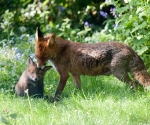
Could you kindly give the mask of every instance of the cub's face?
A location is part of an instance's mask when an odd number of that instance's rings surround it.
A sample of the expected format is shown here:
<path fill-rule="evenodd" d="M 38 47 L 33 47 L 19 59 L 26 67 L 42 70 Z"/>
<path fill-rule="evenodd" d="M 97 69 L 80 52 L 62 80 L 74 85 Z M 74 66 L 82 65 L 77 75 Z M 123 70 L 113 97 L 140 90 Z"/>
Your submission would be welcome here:
<path fill-rule="evenodd" d="M 33 81 L 37 81 L 44 77 L 45 73 L 52 67 L 50 66 L 46 66 L 42 69 L 37 68 L 37 66 L 35 65 L 31 66 L 29 66 L 28 69 L 28 74 L 29 78 L 33 80 Z"/>
<path fill-rule="evenodd" d="M 36 81 L 40 79 L 39 69 L 37 68 L 36 64 L 32 59 L 30 56 L 28 59 L 28 65 L 27 72 L 28 76 L 31 80 Z"/>
<path fill-rule="evenodd" d="M 36 64 L 37 63 L 33 62 L 33 61 L 29 56 L 28 63 L 28 68 L 27 69 L 28 77 L 34 81 L 38 81 L 39 80 L 43 77 L 44 77 L 44 75 L 48 69 L 49 70 L 51 67 L 52 66 L 47 66 L 43 69 L 39 69 Z"/>
<path fill-rule="evenodd" d="M 35 81 L 38 81 L 40 78 L 39 71 L 36 65 L 35 64 L 33 65 L 28 66 L 27 72 L 28 70 L 27 74 L 28 72 L 28 76 L 31 80 Z"/>

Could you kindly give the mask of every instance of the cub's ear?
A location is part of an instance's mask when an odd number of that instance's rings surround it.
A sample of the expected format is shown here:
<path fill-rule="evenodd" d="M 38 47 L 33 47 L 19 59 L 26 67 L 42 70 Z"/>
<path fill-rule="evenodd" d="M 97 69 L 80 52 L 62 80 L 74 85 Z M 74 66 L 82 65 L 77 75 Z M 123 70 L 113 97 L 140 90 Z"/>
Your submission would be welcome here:
<path fill-rule="evenodd" d="M 38 27 L 37 26 L 36 31 L 35 38 L 37 42 L 39 39 L 40 38 L 44 38 L 42 33 Z"/>
<path fill-rule="evenodd" d="M 34 65 L 35 64 L 30 56 L 28 58 L 28 66 Z"/>
<path fill-rule="evenodd" d="M 52 34 L 50 38 L 49 38 L 47 42 L 47 46 L 49 46 L 53 45 L 56 41 L 55 42 L 56 38 L 56 35 L 54 34 Z"/>

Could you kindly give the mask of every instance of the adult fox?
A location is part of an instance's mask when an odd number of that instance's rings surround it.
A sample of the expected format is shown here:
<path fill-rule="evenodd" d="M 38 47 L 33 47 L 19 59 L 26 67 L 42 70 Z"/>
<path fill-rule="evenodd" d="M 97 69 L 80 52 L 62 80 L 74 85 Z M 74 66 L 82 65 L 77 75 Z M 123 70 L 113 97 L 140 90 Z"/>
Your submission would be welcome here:
<path fill-rule="evenodd" d="M 136 83 L 132 82 L 133 81 L 129 78 L 128 73 L 129 72 L 133 75 L 134 79 L 144 87 L 146 87 L 150 86 L 150 76 L 147 72 L 143 62 L 142 60 L 133 49 L 126 45 L 118 42 L 102 42 L 91 44 L 85 44 L 77 42 L 73 42 L 66 40 L 62 39 L 62 38 L 57 36 L 54 34 L 49 34 L 45 36 L 43 36 L 43 35 L 39 28 L 37 28 L 36 31 L 36 37 L 35 52 L 37 60 L 37 67 L 42 68 L 43 68 L 49 59 L 53 66 L 57 71 L 59 73 L 60 77 L 59 83 L 54 97 L 54 101 L 56 101 L 59 97 L 63 90 L 66 84 L 66 82 L 69 76 L 70 72 L 72 76 L 76 86 L 80 89 L 81 88 L 80 81 L 80 75 L 88 75 L 92 76 L 101 75 L 108 75 L 112 74 L 120 80 L 122 80 L 127 83 L 134 87 L 136 86 Z"/>
<path fill-rule="evenodd" d="M 37 68 L 37 66 L 35 62 L 33 62 L 33 61 L 29 56 L 28 61 L 28 65 L 27 69 L 23 72 L 18 82 L 15 86 L 15 90 L 17 95 L 20 96 L 26 96 L 25 90 L 28 89 L 29 96 L 42 97 L 43 97 L 44 89 L 44 82 L 43 84 L 44 75 L 51 67 L 52 66 L 47 66 L 43 69 L 42 70 Z"/>

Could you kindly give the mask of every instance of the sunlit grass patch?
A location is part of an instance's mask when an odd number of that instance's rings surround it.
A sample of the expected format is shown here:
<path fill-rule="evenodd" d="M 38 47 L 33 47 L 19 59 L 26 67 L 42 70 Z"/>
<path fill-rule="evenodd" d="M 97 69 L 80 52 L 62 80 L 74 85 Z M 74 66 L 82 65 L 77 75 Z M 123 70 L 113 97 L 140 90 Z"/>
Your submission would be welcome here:
<path fill-rule="evenodd" d="M 48 125 L 50 124 L 55 125 L 64 125 L 68 124 L 73 125 L 79 124 L 77 125 L 89 125 L 93 124 L 95 125 L 99 124 L 104 125 L 109 124 L 113 125 L 120 124 L 128 125 L 130 124 L 134 125 L 141 124 L 150 124 L 150 119 L 149 121 L 150 115 L 150 106 L 149 108 L 150 102 L 150 93 L 146 93 L 144 92 L 139 94 L 138 92 L 134 94 L 129 92 L 130 91 L 126 91 L 127 97 L 123 97 L 123 95 L 118 95 L 119 99 L 118 97 L 117 100 L 113 94 L 118 92 L 119 90 L 118 88 L 116 92 L 112 92 L 112 90 L 108 96 L 103 95 L 105 90 L 106 89 L 102 90 L 103 92 L 98 93 L 94 93 L 95 96 L 92 95 L 90 96 L 87 90 L 78 91 L 77 92 L 73 86 L 66 86 L 66 90 L 64 92 L 63 96 L 59 102 L 55 103 L 49 103 L 46 101 L 47 100 L 30 98 L 31 106 L 32 108 L 30 109 L 29 103 L 27 98 L 17 98 L 14 96 L 8 94 L 6 95 L 0 94 L 0 102 L 1 100 L 0 107 L 0 116 L 5 116 L 4 112 L 2 111 L 7 109 L 10 113 L 11 114 L 17 114 L 15 121 L 17 125 L 23 124 L 27 125 L 28 124 L 35 124 L 39 125 L 43 124 Z M 70 92 L 67 91 L 71 91 L 72 90 L 76 91 L 76 93 L 71 92 L 68 96 L 64 96 Z M 114 81 L 108 80 L 112 83 Z M 32 115 L 31 113 L 31 109 L 33 113 Z M 97 90 L 97 88 L 94 89 Z"/>

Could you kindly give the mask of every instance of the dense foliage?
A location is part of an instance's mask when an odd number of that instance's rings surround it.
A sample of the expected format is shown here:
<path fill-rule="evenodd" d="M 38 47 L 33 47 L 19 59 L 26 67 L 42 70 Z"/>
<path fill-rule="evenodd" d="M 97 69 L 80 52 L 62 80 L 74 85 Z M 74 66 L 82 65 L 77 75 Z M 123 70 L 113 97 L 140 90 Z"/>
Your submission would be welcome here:
<path fill-rule="evenodd" d="M 5 34 L 0 37 L 0 39 L 5 39 L 8 35 L 11 36 L 16 35 L 14 34 L 20 35 L 24 33 L 28 33 L 32 34 L 34 33 L 37 26 L 41 27 L 43 31 L 54 32 L 66 38 L 71 37 L 74 41 L 77 38 L 72 36 L 81 36 L 87 34 L 87 32 L 94 33 L 91 31 L 100 31 L 104 26 L 104 21 L 107 19 L 112 18 L 114 17 L 110 10 L 113 10 L 114 6 L 109 3 L 108 3 L 103 0 L 99 1 L 100 0 L 88 0 L 84 1 L 78 0 L 63 0 L 65 1 L 59 0 L 28 0 L 14 1 L 16 0 L 11 1 L 7 0 L 6 1 L 2 0 L 0 4 L 1 4 L 1 8 L 0 13 L 2 15 L 0 18 L 2 21 L 0 29 L 0 33 L 4 33 Z M 86 28 L 88 30 L 83 30 Z"/>
<path fill-rule="evenodd" d="M 144 60 L 144 61 L 148 66 L 148 68 L 150 64 L 149 62 L 150 58 L 149 54 L 150 56 L 150 10 L 149 5 L 150 7 L 150 1 L 148 0 L 139 0 L 141 1 L 133 0 L 127 0 L 128 2 L 125 6 L 121 7 L 120 6 L 119 4 L 115 4 L 117 9 L 116 9 L 115 13 L 117 13 L 117 15 L 115 21 L 115 26 L 112 31 L 113 32 L 112 34 L 116 36 L 114 37 L 118 40 L 120 40 L 132 47 Z"/>

